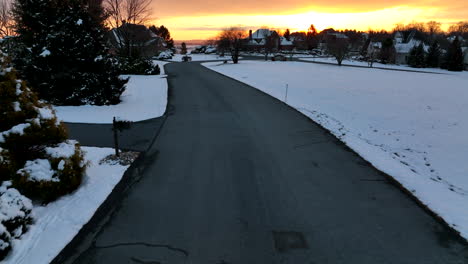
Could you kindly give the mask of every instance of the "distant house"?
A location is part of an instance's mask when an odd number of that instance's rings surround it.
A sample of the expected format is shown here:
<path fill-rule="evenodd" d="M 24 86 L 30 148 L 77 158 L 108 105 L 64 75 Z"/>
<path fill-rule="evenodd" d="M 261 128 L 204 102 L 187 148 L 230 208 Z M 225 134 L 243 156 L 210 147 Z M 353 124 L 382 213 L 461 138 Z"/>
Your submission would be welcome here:
<path fill-rule="evenodd" d="M 290 51 L 294 49 L 294 37 L 291 36 L 288 41 L 285 37 L 280 37 L 279 40 L 279 49 L 281 50 L 285 50 Z"/>
<path fill-rule="evenodd" d="M 328 41 L 335 39 L 342 39 L 349 40 L 349 37 L 342 33 L 334 31 L 333 29 L 327 29 L 321 32 L 322 36 L 321 39 L 318 44 L 318 48 L 323 51 L 328 49 Z"/>
<path fill-rule="evenodd" d="M 464 62 L 465 70 L 467 70 L 468 72 L 468 47 L 465 47 L 463 48 L 464 52 Z"/>
<path fill-rule="evenodd" d="M 411 32 L 406 38 L 402 32 L 397 32 L 394 37 L 395 55 L 395 63 L 398 64 L 407 64 L 407 62 L 410 52 L 413 47 L 418 46 L 422 43 L 423 43 L 424 49 L 427 53 L 429 46 L 425 45 L 422 41 L 418 40 L 415 39 L 415 32 Z"/>
<path fill-rule="evenodd" d="M 252 51 L 258 51 L 256 52 L 263 50 L 267 45 L 271 45 L 270 49 L 274 50 L 278 50 L 281 44 L 281 39 L 278 33 L 275 31 L 267 29 L 259 29 L 252 33 L 252 30 L 249 31 L 249 37 L 244 41 L 246 41 L 245 46 L 247 50 Z"/>
<path fill-rule="evenodd" d="M 382 42 L 378 41 L 371 41 L 368 46 L 367 50 L 367 54 L 369 57 L 376 58 L 381 51 L 382 47 Z"/>
<path fill-rule="evenodd" d="M 125 23 L 121 27 L 113 29 L 108 33 L 108 41 L 111 47 L 111 52 L 115 54 L 123 50 L 130 53 L 136 52 L 139 56 L 146 57 L 151 57 L 155 56 L 163 50 L 164 50 L 166 45 L 164 40 L 153 32 L 143 25 L 139 25 L 135 24 Z"/>

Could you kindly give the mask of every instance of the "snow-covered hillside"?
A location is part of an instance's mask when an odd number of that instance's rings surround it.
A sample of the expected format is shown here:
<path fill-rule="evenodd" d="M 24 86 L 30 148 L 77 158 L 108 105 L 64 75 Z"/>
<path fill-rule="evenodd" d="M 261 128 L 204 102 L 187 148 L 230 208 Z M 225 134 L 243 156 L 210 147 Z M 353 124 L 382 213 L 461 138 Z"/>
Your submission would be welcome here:
<path fill-rule="evenodd" d="M 300 111 L 326 128 L 380 170 L 392 176 L 468 240 L 468 72 L 440 74 L 412 73 L 360 68 L 343 67 L 296 62 L 263 62 L 243 61 L 239 64 L 204 63 L 211 69 L 253 86 L 283 101 L 286 97 L 286 87 L 288 87 L 287 103 Z"/>

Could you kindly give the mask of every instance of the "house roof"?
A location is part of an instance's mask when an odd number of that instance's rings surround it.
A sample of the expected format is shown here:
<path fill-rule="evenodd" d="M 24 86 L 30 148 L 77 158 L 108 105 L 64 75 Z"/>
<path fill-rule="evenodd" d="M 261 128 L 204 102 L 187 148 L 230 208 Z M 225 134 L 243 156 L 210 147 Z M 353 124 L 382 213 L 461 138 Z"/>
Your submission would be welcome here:
<path fill-rule="evenodd" d="M 421 41 L 413 39 L 412 39 L 406 43 L 396 43 L 395 45 L 395 49 L 397 53 L 409 53 L 413 47 L 418 46 L 421 44 Z M 426 52 L 428 51 L 429 47 L 423 43 L 423 47 Z"/>
<path fill-rule="evenodd" d="M 261 46 L 265 45 L 265 40 L 263 39 L 251 39 L 253 40 L 249 40 L 247 43 L 247 45 L 252 46 Z"/>
<path fill-rule="evenodd" d="M 284 37 L 280 37 L 280 44 L 283 46 L 292 46 L 293 44 L 293 38 L 290 38 L 290 40 L 288 40 Z"/>
<path fill-rule="evenodd" d="M 146 26 L 127 23 L 120 27 L 112 29 L 110 33 L 110 37 L 114 43 L 118 46 L 122 46 L 121 39 L 128 39 L 135 43 L 133 45 L 139 45 L 143 44 L 147 46 L 156 43 L 156 44 L 160 43 L 164 43 L 163 39 L 147 28 Z"/>
<path fill-rule="evenodd" d="M 332 35 L 339 39 L 349 39 L 349 37 L 342 33 L 337 32 L 333 33 L 330 33 L 330 32 L 326 34 L 331 35 Z"/>
<path fill-rule="evenodd" d="M 268 29 L 258 29 L 252 34 L 252 38 L 255 39 L 263 39 L 273 34 L 273 31 L 272 31 Z"/>

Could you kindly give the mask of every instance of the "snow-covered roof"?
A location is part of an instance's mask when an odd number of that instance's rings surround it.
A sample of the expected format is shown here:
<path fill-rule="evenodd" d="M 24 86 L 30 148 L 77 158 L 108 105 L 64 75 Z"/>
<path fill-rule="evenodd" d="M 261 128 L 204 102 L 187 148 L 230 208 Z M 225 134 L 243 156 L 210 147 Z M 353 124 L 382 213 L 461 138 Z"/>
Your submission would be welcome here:
<path fill-rule="evenodd" d="M 282 46 L 289 46 L 293 45 L 293 41 L 291 37 L 290 40 L 288 40 L 284 37 L 280 37 L 280 42 Z"/>
<path fill-rule="evenodd" d="M 421 44 L 421 41 L 413 39 L 412 39 L 406 43 L 396 43 L 395 45 L 395 49 L 397 53 L 409 53 L 412 48 Z M 427 52 L 429 48 L 427 45 L 423 44 L 424 50 Z"/>
<path fill-rule="evenodd" d="M 269 36 L 274 32 L 268 29 L 259 29 L 253 33 L 252 36 L 253 39 L 263 39 Z"/>
<path fill-rule="evenodd" d="M 263 39 L 252 39 L 251 41 L 250 39 L 247 43 L 247 45 L 254 46 L 261 46 L 265 45 L 265 40 Z"/>
<path fill-rule="evenodd" d="M 380 42 L 370 42 L 369 46 L 375 48 L 380 48 L 378 49 L 382 48 L 382 43 Z"/>
<path fill-rule="evenodd" d="M 333 35 L 338 39 L 349 39 L 349 37 L 342 33 L 336 32 L 334 33 L 328 33 L 328 35 Z"/>

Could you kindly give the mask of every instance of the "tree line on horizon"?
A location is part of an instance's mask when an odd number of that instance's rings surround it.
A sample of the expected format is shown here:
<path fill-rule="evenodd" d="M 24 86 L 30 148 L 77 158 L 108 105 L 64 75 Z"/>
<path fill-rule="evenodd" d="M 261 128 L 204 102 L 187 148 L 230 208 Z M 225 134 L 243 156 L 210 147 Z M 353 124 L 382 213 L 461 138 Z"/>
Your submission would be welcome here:
<path fill-rule="evenodd" d="M 435 21 L 424 22 L 412 22 L 408 24 L 398 24 L 391 30 L 377 30 L 360 31 L 352 29 L 336 30 L 330 27 L 319 32 L 313 24 L 305 31 L 292 32 L 288 29 L 284 30 L 272 30 L 280 37 L 293 41 L 295 49 L 299 51 L 311 51 L 320 47 L 320 43 L 326 43 L 328 54 L 335 57 L 339 65 L 350 52 L 358 52 L 362 59 L 368 60 L 371 67 L 374 61 L 385 63 L 395 63 L 394 35 L 398 32 L 407 39 L 409 36 L 422 43 L 412 48 L 408 60 L 408 64 L 413 67 L 440 67 L 451 70 L 463 70 L 463 57 L 462 46 L 468 46 L 468 21 L 462 21 L 450 26 L 447 31 L 442 30 L 442 23 Z M 234 62 L 238 62 L 239 52 L 245 49 L 248 35 L 247 31 L 239 27 L 232 27 L 223 30 L 216 38 L 207 41 L 208 44 L 216 45 L 222 52 L 227 50 L 231 52 Z M 275 41 L 266 36 L 265 45 L 261 47 L 266 59 L 268 54 L 272 52 L 272 45 Z M 368 54 L 367 50 L 371 43 L 379 43 L 381 49 L 378 54 Z M 426 51 L 422 45 L 431 47 Z"/>

